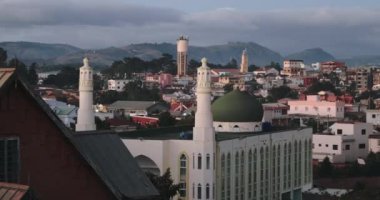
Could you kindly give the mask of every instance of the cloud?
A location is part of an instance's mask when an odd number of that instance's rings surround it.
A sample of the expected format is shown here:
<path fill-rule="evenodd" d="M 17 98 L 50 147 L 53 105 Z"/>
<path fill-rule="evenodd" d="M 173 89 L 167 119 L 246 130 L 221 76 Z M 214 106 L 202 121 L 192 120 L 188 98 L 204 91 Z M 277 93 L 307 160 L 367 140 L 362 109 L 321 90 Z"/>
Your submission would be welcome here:
<path fill-rule="evenodd" d="M 5 1 L 0 1 L 0 26 L 4 27 L 11 26 L 15 27 L 20 26 L 47 25 L 86 25 L 109 26 L 113 26 L 127 24 L 139 25 L 154 24 L 164 22 L 177 22 L 181 17 L 181 12 L 171 9 L 143 6 L 121 3 L 123 2 L 117 0 L 101 1 L 51 1 L 37 0 L 31 1 L 23 0 Z"/>
<path fill-rule="evenodd" d="M 206 46 L 212 44 L 221 44 L 230 41 L 253 41 L 286 54 L 312 47 L 321 47 L 340 57 L 352 55 L 380 52 L 380 40 L 378 36 L 380 28 L 380 14 L 376 8 L 328 8 L 302 9 L 297 8 L 284 10 L 246 11 L 228 7 L 198 12 L 185 12 L 178 10 L 160 7 L 144 6 L 123 2 L 119 0 L 98 1 L 92 0 L 75 1 L 71 0 L 60 1 L 56 0 L 36 0 L 32 1 L 22 0 L 0 0 L 0 34 L 3 40 L 22 40 L 55 43 L 67 43 L 86 48 L 99 48 L 111 46 L 122 46 L 130 43 L 149 42 L 174 42 L 179 35 L 184 34 L 190 36 L 190 44 Z"/>

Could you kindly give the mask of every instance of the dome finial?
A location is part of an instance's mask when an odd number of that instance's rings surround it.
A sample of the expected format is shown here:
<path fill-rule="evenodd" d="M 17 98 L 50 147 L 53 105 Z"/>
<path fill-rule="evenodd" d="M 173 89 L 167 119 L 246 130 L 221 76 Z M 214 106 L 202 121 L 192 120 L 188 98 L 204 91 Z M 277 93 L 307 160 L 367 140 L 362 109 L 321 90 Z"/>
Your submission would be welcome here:
<path fill-rule="evenodd" d="M 202 66 L 203 67 L 207 67 L 207 58 L 203 57 L 201 60 Z"/>
<path fill-rule="evenodd" d="M 89 66 L 89 61 L 87 57 L 84 57 L 83 62 L 84 66 L 87 67 Z"/>

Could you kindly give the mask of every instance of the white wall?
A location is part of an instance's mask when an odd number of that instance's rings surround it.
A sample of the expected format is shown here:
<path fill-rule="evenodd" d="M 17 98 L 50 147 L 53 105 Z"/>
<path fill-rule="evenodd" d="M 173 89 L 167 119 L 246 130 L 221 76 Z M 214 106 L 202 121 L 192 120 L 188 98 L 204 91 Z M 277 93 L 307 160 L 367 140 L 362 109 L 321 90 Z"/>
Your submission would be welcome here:
<path fill-rule="evenodd" d="M 366 122 L 368 123 L 372 123 L 374 125 L 380 125 L 380 110 L 366 110 Z"/>
<path fill-rule="evenodd" d="M 261 122 L 215 122 L 214 120 L 213 124 L 215 131 L 222 132 L 257 132 L 262 130 L 262 127 Z"/>
<path fill-rule="evenodd" d="M 288 101 L 288 105 L 290 106 L 288 113 L 289 114 L 300 114 L 316 116 L 318 116 L 316 115 L 328 117 L 327 116 L 341 119 L 344 118 L 344 102 L 332 102 L 324 101 L 312 100 L 302 101 L 296 100 L 298 101 Z"/>

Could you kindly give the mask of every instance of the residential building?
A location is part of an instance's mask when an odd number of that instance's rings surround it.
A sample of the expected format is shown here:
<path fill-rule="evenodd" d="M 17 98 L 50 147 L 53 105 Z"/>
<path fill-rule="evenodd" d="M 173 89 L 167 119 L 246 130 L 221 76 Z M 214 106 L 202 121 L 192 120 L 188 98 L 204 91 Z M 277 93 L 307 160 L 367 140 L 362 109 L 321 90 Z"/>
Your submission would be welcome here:
<path fill-rule="evenodd" d="M 313 133 L 313 158 L 321 161 L 327 156 L 332 163 L 336 163 L 355 162 L 359 158 L 365 158 L 368 154 L 368 141 L 369 135 L 373 134 L 373 125 L 368 123 L 358 122 L 337 122 L 330 126 L 329 129 L 322 133 Z"/>
<path fill-rule="evenodd" d="M 274 126 L 284 126 L 288 125 L 288 124 L 290 117 L 287 115 L 288 107 L 287 105 L 280 103 L 266 103 L 262 104 L 264 112 L 263 119 L 262 121 L 265 122 L 269 122 Z"/>
<path fill-rule="evenodd" d="M 107 109 L 111 112 L 117 114 L 127 116 L 145 116 L 156 115 L 162 112 L 169 111 L 169 106 L 163 103 L 154 101 L 116 101 L 108 106 Z"/>
<path fill-rule="evenodd" d="M 374 134 L 369 136 L 368 145 L 369 143 L 369 149 L 367 149 L 371 152 L 377 153 L 380 152 L 380 135 L 378 134 Z"/>
<path fill-rule="evenodd" d="M 372 125 L 379 126 L 380 124 L 380 110 L 376 110 L 368 109 L 364 112 L 366 112 L 366 122 L 369 123 L 374 124 Z"/>
<path fill-rule="evenodd" d="M 284 60 L 283 65 L 283 70 L 281 72 L 282 75 L 293 76 L 303 76 L 304 66 L 303 60 Z"/>
<path fill-rule="evenodd" d="M 295 115 L 301 115 L 319 117 L 327 117 L 332 119 L 330 120 L 339 119 L 343 119 L 344 117 L 344 109 L 345 103 L 342 101 L 336 101 L 332 102 L 323 100 L 321 100 L 319 95 L 307 95 L 305 100 L 290 100 L 288 101 L 289 109 L 288 114 Z"/>
<path fill-rule="evenodd" d="M 124 91 L 125 89 L 126 84 L 127 84 L 132 80 L 122 79 L 117 79 L 119 80 L 114 79 L 110 79 L 109 81 L 108 79 L 108 90 L 114 90 L 120 92 Z"/>

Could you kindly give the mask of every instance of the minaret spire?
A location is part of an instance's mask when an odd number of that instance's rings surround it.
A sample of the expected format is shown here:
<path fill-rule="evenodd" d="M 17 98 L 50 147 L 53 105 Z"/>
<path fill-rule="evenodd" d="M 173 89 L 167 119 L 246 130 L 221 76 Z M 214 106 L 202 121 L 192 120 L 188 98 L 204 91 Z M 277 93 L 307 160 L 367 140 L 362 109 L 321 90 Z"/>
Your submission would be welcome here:
<path fill-rule="evenodd" d="M 244 49 L 242 53 L 241 63 L 240 70 L 241 73 L 247 73 L 248 71 L 248 60 L 247 49 Z"/>
<path fill-rule="evenodd" d="M 197 85 L 196 89 L 197 103 L 197 109 L 195 117 L 194 136 L 194 140 L 211 141 L 215 139 L 214 135 L 213 120 L 211 110 L 211 76 L 210 69 L 207 65 L 207 59 L 203 57 L 201 61 L 203 65 L 199 67 L 197 71 Z"/>
<path fill-rule="evenodd" d="M 89 64 L 89 60 L 86 56 L 83 60 L 83 65 L 80 69 L 79 88 L 79 105 L 78 114 L 77 118 L 76 131 L 87 131 L 96 130 L 95 120 L 93 107 L 93 71 Z"/>

